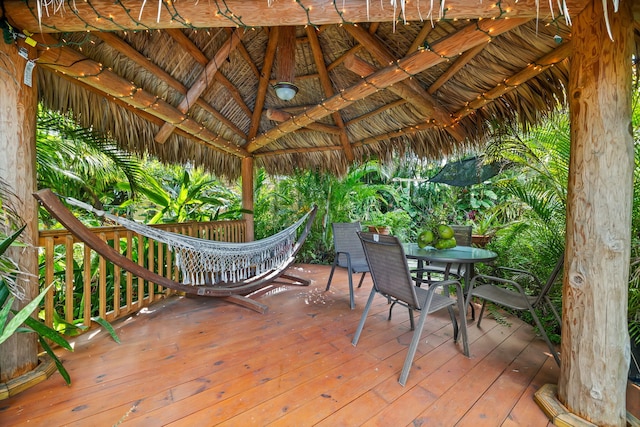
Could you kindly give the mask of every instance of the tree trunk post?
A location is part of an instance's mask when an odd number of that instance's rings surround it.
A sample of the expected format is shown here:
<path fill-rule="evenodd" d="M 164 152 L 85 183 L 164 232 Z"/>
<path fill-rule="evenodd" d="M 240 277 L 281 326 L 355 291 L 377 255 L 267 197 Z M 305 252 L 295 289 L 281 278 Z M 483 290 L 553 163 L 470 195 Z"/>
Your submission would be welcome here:
<path fill-rule="evenodd" d="M 243 213 L 243 218 L 246 222 L 246 241 L 254 241 L 254 216 L 253 212 L 254 206 L 254 161 L 252 157 L 247 157 L 242 159 L 241 168 L 242 192 L 242 208 L 250 211 L 253 213 Z"/>
<path fill-rule="evenodd" d="M 27 226 L 19 238 L 26 246 L 17 248 L 10 248 L 5 254 L 18 263 L 20 270 L 31 275 L 19 275 L 18 282 L 25 292 L 25 300 L 14 303 L 14 309 L 19 309 L 39 294 L 37 248 L 38 228 L 37 205 L 32 193 L 36 190 L 35 157 L 35 145 L 37 104 L 36 77 L 34 72 L 32 88 L 23 83 L 24 72 L 27 61 L 18 54 L 17 45 L 0 42 L 0 154 L 0 177 L 6 183 L 13 194 L 3 201 L 3 206 L 11 206 Z M 0 383 L 6 382 L 34 369 L 38 363 L 37 335 L 30 333 L 15 334 L 0 346 Z M 2 224 L 3 230 L 8 236 L 12 231 L 6 224 Z M 35 57 L 35 50 L 30 50 L 30 58 Z"/>
<path fill-rule="evenodd" d="M 607 1 L 609 23 L 613 40 L 608 35 L 602 1 L 594 0 L 580 15 L 573 18 L 573 45 L 568 92 L 571 122 L 571 154 L 568 193 L 566 252 L 563 294 L 563 317 L 561 354 L 562 362 L 558 387 L 558 398 L 570 412 L 600 426 L 626 426 L 625 394 L 629 361 L 629 339 L 627 321 L 627 309 L 634 157 L 634 143 L 631 131 L 631 69 L 633 26 L 629 2 L 620 2 L 620 10 L 614 13 L 611 2 Z"/>

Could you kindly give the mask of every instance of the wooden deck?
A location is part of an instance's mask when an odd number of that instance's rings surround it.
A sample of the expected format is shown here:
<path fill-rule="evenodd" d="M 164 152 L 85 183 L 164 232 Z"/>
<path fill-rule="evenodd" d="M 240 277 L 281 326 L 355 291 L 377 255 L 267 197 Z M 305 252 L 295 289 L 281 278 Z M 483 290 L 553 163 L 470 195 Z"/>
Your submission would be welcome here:
<path fill-rule="evenodd" d="M 323 292 L 330 267 L 314 265 L 296 265 L 293 273 L 313 280 L 311 287 L 285 287 L 259 298 L 271 308 L 263 315 L 213 299 L 173 297 L 114 324 L 123 343 L 116 344 L 102 331 L 91 332 L 76 340 L 74 353 L 61 352 L 73 384 L 67 388 L 59 374 L 10 399 L 0 402 L 0 425 L 94 426 L 133 425 L 147 426 L 264 425 L 299 426 L 347 426 L 368 425 L 391 426 L 548 426 L 547 418 L 533 401 L 533 392 L 546 383 L 556 383 L 559 370 L 542 339 L 535 336 L 531 327 L 514 318 L 508 318 L 509 326 L 501 325 L 488 316 L 479 330 L 473 322 L 469 327 L 471 358 L 466 358 L 452 340 L 452 329 L 446 312 L 429 317 L 406 387 L 400 386 L 397 381 L 411 337 L 406 310 L 396 307 L 392 321 L 386 320 L 388 306 L 383 298 L 377 297 L 357 348 L 350 343 L 371 287 L 369 277 L 356 293 L 356 310 L 349 310 L 346 274 L 340 270 L 329 292 Z"/>

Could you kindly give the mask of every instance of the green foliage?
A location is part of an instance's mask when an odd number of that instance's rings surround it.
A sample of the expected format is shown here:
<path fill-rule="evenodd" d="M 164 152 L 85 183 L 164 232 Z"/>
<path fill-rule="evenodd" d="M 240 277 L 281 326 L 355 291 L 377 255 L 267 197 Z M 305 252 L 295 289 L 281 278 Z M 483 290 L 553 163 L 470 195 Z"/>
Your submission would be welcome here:
<path fill-rule="evenodd" d="M 42 346 L 54 361 L 60 373 L 68 384 L 70 384 L 70 378 L 68 373 L 49 345 L 47 339 L 71 351 L 72 349 L 68 342 L 55 330 L 41 323 L 30 316 L 38 307 L 52 285 L 47 287 L 35 298 L 19 310 L 12 310 L 12 306 L 16 298 L 10 291 L 17 288 L 15 278 L 9 277 L 16 274 L 15 270 L 6 271 L 3 267 L 0 271 L 0 317 L 0 345 L 15 333 L 36 333 Z M 6 251 L 20 235 L 26 226 L 24 226 L 0 243 L 0 257 L 4 257 Z M 23 323 L 27 327 L 20 327 Z M 13 317 L 9 318 L 11 313 Z"/>
<path fill-rule="evenodd" d="M 162 166 L 157 162 L 148 161 L 146 164 L 148 172 L 145 182 L 138 185 L 138 190 L 145 198 L 140 200 L 129 200 L 120 205 L 119 208 L 133 211 L 133 215 L 150 224 L 161 223 L 193 221 L 203 222 L 224 219 L 238 219 L 241 215 L 240 202 L 241 198 L 238 192 L 233 190 L 199 168 L 184 168 L 176 166 Z"/>
<path fill-rule="evenodd" d="M 120 204 L 131 196 L 127 190 L 136 190 L 138 183 L 145 181 L 145 175 L 138 159 L 117 147 L 116 143 L 97 131 L 80 127 L 65 115 L 40 108 L 37 119 L 36 150 L 38 188 L 51 188 L 54 192 L 88 202 L 100 209 L 105 205 Z M 54 224 L 45 210 L 41 210 L 41 217 L 47 224 Z"/>

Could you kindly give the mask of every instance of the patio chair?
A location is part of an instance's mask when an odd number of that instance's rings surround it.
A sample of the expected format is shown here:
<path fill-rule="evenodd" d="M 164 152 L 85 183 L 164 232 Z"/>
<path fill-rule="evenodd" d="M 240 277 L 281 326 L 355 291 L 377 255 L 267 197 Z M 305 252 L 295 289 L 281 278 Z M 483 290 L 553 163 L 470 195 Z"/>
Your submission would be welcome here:
<path fill-rule="evenodd" d="M 561 325 L 561 319 L 551 300 L 548 295 L 563 267 L 564 255 L 562 255 L 556 264 L 544 286 L 536 276 L 526 270 L 498 267 L 497 270 L 511 275 L 511 279 L 486 275 L 477 275 L 471 279 L 466 302 L 467 308 L 474 296 L 482 300 L 482 307 L 477 320 L 477 325 L 479 328 L 487 301 L 517 311 L 529 311 L 539 331 L 556 361 L 560 366 L 560 357 L 554 346 L 549 339 L 535 309 L 550 309 L 559 325 Z M 527 295 L 522 287 L 515 279 L 526 277 L 533 282 L 540 291 L 537 295 Z"/>
<path fill-rule="evenodd" d="M 379 293 L 390 301 L 408 308 L 411 328 L 414 332 L 409 348 L 399 379 L 399 383 L 404 386 L 408 376 L 428 314 L 445 308 L 449 310 L 454 328 L 454 342 L 457 342 L 458 330 L 457 320 L 451 306 L 456 305 L 456 300 L 448 297 L 448 286 L 455 286 L 459 297 L 457 301 L 459 313 L 464 313 L 464 304 L 460 282 L 454 280 L 450 280 L 432 284 L 426 288 L 414 286 L 414 281 L 411 277 L 402 245 L 396 237 L 365 233 L 359 233 L 367 260 L 369 264 L 373 281 L 373 286 L 352 342 L 355 347 L 358 342 L 375 295 Z M 468 357 L 469 353 L 466 326 L 466 319 L 463 314 L 460 318 L 460 330 L 463 341 L 464 354 Z M 417 326 L 414 324 L 413 311 L 421 311 Z M 437 293 L 441 289 L 444 295 Z"/>
<path fill-rule="evenodd" d="M 335 257 L 325 291 L 329 291 L 336 266 L 346 268 L 348 273 L 348 278 L 350 297 L 350 306 L 353 310 L 355 306 L 352 274 L 357 273 L 362 273 L 357 288 L 361 287 L 365 276 L 369 269 L 362 246 L 357 234 L 362 230 L 360 222 L 354 222 L 352 223 L 332 223 L 333 236 L 335 251 Z"/>

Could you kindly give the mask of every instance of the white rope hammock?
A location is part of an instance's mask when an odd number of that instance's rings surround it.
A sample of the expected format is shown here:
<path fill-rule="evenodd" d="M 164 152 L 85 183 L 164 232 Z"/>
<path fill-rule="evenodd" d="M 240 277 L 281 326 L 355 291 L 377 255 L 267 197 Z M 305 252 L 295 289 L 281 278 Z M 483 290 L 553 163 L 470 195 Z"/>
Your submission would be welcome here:
<path fill-rule="evenodd" d="M 276 234 L 261 240 L 244 243 L 233 243 L 202 239 L 154 228 L 138 222 L 110 214 L 104 211 L 95 209 L 90 205 L 72 198 L 65 198 L 70 205 L 76 206 L 117 223 L 134 232 L 167 245 L 176 256 L 176 264 L 181 269 L 183 283 L 193 285 L 212 285 L 226 283 L 237 283 L 258 277 L 279 267 L 289 260 L 295 249 L 297 230 L 305 221 L 310 212 L 307 213 L 292 225 Z"/>

